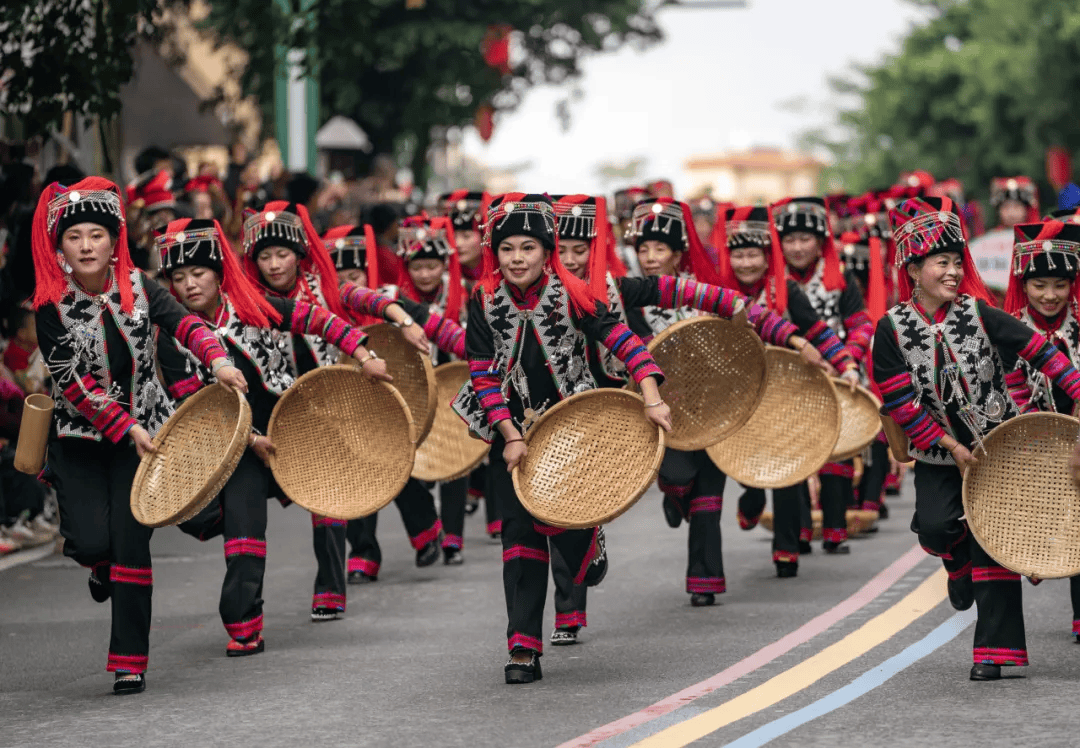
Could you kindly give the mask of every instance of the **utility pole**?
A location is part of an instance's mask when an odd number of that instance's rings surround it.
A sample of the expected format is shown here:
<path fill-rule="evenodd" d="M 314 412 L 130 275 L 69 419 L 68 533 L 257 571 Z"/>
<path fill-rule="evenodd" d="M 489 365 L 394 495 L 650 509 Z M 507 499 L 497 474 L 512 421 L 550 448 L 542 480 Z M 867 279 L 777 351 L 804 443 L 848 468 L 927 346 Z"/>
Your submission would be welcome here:
<path fill-rule="evenodd" d="M 276 50 L 276 63 L 274 91 L 275 131 L 282 159 L 288 170 L 313 172 L 316 167 L 315 135 L 319 125 L 319 83 L 314 71 L 305 72 L 302 64 L 306 54 L 303 49 L 279 46 Z M 291 27 L 294 33 L 306 26 L 309 31 L 314 30 L 316 0 L 299 0 L 299 14 L 295 11 L 289 0 L 275 0 L 280 9 L 293 20 Z"/>

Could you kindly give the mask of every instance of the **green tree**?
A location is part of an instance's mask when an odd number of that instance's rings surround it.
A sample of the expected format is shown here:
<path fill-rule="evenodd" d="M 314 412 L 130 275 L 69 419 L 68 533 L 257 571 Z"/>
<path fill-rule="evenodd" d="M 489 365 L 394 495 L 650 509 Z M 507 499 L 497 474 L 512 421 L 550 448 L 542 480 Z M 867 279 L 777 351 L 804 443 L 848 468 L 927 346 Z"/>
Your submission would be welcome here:
<path fill-rule="evenodd" d="M 323 120 L 336 113 L 352 117 L 368 134 L 375 153 L 406 153 L 421 185 L 433 128 L 469 125 L 479 105 L 489 103 L 502 112 L 516 106 L 530 87 L 543 83 L 564 83 L 579 76 L 582 57 L 591 53 L 612 51 L 626 44 L 643 46 L 661 39 L 651 5 L 644 0 L 593 0 L 587 4 L 570 0 L 428 0 L 421 9 L 407 9 L 405 0 L 319 0 L 310 11 L 301 11 L 300 0 L 292 0 L 288 10 L 266 0 L 235 0 L 215 3 L 205 25 L 244 47 L 250 55 L 243 86 L 266 106 L 272 102 L 274 73 L 281 49 L 292 47 L 308 50 L 304 64 L 319 76 Z M 487 66 L 480 51 L 490 27 L 501 23 L 516 30 L 513 43 L 523 58 L 507 72 Z"/>
<path fill-rule="evenodd" d="M 853 98 L 854 104 L 838 112 L 839 136 L 812 132 L 810 140 L 826 145 L 836 158 L 835 172 L 850 192 L 891 184 L 902 170 L 925 169 L 939 178 L 959 177 L 971 195 L 986 196 L 992 176 L 1026 174 L 1043 182 L 1044 203 L 1050 191 L 1043 178 L 1046 148 L 1059 144 L 1073 154 L 1080 150 L 1080 27 L 1080 4 L 1039 0 L 909 0 L 930 12 L 928 22 L 912 30 L 896 55 L 831 82 L 835 93 Z"/>
<path fill-rule="evenodd" d="M 109 119 L 120 110 L 119 88 L 131 78 L 133 71 L 131 47 L 140 36 L 153 41 L 166 31 L 156 20 L 157 0 L 7 0 L 0 4 L 0 112 L 18 117 L 27 135 L 42 134 L 59 125 L 65 111 Z"/>

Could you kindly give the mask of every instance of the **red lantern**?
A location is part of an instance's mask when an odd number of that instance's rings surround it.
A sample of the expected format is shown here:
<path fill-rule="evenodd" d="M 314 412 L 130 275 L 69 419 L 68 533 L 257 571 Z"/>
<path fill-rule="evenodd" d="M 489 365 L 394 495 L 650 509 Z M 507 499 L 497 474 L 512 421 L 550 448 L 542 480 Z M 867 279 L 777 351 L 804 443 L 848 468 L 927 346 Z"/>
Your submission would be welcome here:
<path fill-rule="evenodd" d="M 1071 163 L 1069 151 L 1060 146 L 1052 146 L 1046 152 L 1046 177 L 1055 190 L 1060 190 L 1071 181 Z"/>
<path fill-rule="evenodd" d="M 485 103 L 477 109 L 474 120 L 474 124 L 477 129 L 480 136 L 485 143 L 491 139 L 493 132 L 493 123 L 494 107 L 489 104 Z"/>
<path fill-rule="evenodd" d="M 508 24 L 490 25 L 481 43 L 481 50 L 484 61 L 490 67 L 496 70 L 503 75 L 512 73 L 509 63 L 509 36 L 513 29 Z"/>

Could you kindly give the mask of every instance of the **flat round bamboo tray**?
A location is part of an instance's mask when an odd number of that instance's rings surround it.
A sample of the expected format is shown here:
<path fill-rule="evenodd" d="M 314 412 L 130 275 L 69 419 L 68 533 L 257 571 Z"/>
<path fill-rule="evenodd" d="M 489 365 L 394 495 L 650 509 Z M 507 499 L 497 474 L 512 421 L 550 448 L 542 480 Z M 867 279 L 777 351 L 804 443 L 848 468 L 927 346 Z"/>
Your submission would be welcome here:
<path fill-rule="evenodd" d="M 426 437 L 417 448 L 412 476 L 422 481 L 451 481 L 469 474 L 484 458 L 489 450 L 489 445 L 481 440 L 470 437 L 467 424 L 453 411 L 450 404 L 462 386 L 468 381 L 470 376 L 468 363 L 464 361 L 456 361 L 443 364 L 434 369 L 436 384 L 436 406 L 434 421 Z"/>
<path fill-rule="evenodd" d="M 850 538 L 867 532 L 879 518 L 878 512 L 861 510 L 846 510 L 847 533 Z M 811 510 L 812 528 L 812 540 L 821 540 L 823 536 L 823 514 L 821 510 Z M 767 532 L 774 532 L 774 518 L 772 512 L 764 511 L 760 518 L 759 523 Z"/>
<path fill-rule="evenodd" d="M 841 426 L 840 433 L 829 460 L 831 462 L 841 462 L 851 459 L 859 454 L 874 441 L 881 430 L 881 419 L 879 413 L 881 403 L 872 392 L 860 385 L 852 392 L 849 383 L 836 377 L 833 381 L 841 412 Z"/>
<path fill-rule="evenodd" d="M 745 486 L 761 488 L 779 488 L 799 483 L 818 471 L 829 459 L 840 432 L 841 413 L 834 386 L 824 371 L 805 362 L 796 351 L 766 345 L 765 355 L 768 383 L 765 393 L 753 415 L 734 433 L 718 444 L 707 447 L 706 451 L 715 464 L 730 477 Z"/>
<path fill-rule="evenodd" d="M 535 518 L 552 526 L 569 529 L 584 529 L 611 521 L 629 509 L 651 485 L 657 474 L 664 452 L 666 434 L 644 416 L 644 400 L 638 395 L 623 390 L 601 389 L 577 394 L 557 404 L 542 415 L 525 436 L 528 452 L 524 461 L 512 471 L 515 490 L 523 505 Z"/>
<path fill-rule="evenodd" d="M 275 479 L 288 498 L 305 509 L 323 516 L 345 520 L 367 516 L 384 507 L 400 493 L 412 472 L 415 449 L 415 428 L 407 405 L 401 395 L 389 384 L 373 381 L 354 367 L 338 365 L 318 368 L 304 375 L 280 398 L 271 415 L 268 434 L 277 451 L 270 462 Z"/>
<path fill-rule="evenodd" d="M 751 327 L 740 321 L 732 321 L 711 317 L 700 317 L 677 322 L 656 336 L 647 347 L 666 377 L 660 388 L 660 395 L 672 410 L 673 431 L 664 435 L 668 447 L 688 451 L 702 449 L 720 441 L 743 425 L 750 418 L 766 389 L 766 371 L 763 344 Z"/>
<path fill-rule="evenodd" d="M 436 381 L 430 357 L 422 353 L 406 340 L 398 327 L 388 323 L 380 323 L 363 328 L 369 339 L 365 346 L 386 361 L 388 373 L 394 378 L 392 384 L 408 405 L 417 431 L 417 443 L 422 442 L 432 426 L 437 408 Z"/>
<path fill-rule="evenodd" d="M 963 484 L 963 504 L 969 527 L 982 547 L 999 564 L 1022 575 L 1043 579 L 1068 577 L 1080 574 L 1080 491 L 1070 476 L 1069 459 L 1076 442 L 1080 421 L 1070 416 L 1048 413 L 1035 413 L 1016 417 L 994 428 L 983 440 L 986 452 L 977 451 L 975 464 L 967 470 Z"/>
<path fill-rule="evenodd" d="M 132 484 L 130 502 L 133 515 L 143 525 L 154 528 L 178 524 L 195 516 L 217 495 L 231 476 L 246 449 L 251 429 L 251 410 L 244 395 L 221 384 L 215 384 L 203 388 L 187 399 L 162 427 L 153 441 L 158 450 L 143 455 Z"/>

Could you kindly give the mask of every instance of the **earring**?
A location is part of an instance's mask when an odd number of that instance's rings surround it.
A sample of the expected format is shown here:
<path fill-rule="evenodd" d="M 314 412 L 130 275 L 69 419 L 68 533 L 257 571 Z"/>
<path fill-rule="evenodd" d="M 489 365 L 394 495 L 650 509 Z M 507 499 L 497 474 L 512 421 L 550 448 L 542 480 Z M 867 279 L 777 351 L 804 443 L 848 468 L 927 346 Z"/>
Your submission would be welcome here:
<path fill-rule="evenodd" d="M 66 274 L 71 274 L 73 269 L 70 265 L 66 260 L 62 253 L 57 253 L 57 261 L 62 271 Z"/>
<path fill-rule="evenodd" d="M 913 289 L 912 296 L 917 299 L 921 298 L 921 286 L 918 279 L 916 279 Z"/>

